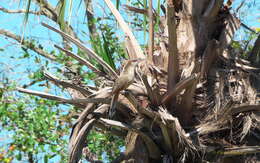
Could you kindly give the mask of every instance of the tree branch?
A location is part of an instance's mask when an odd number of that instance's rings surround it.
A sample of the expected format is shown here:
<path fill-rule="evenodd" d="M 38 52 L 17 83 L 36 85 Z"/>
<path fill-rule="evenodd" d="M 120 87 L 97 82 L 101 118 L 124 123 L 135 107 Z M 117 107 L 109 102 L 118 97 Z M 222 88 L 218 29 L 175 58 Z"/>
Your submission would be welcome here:
<path fill-rule="evenodd" d="M 17 88 L 18 91 L 24 93 L 34 95 L 51 100 L 54 100 L 61 103 L 65 103 L 78 105 L 84 108 L 86 104 L 91 103 L 104 103 L 109 104 L 109 99 L 105 98 L 94 98 L 78 99 L 68 99 L 58 96 L 57 96 L 42 92 L 30 90 L 29 89 Z"/>
<path fill-rule="evenodd" d="M 50 18 L 57 23 L 57 20 L 58 16 L 57 12 L 55 8 L 50 5 L 52 4 L 50 4 L 45 0 L 36 0 L 36 1 L 41 8 L 41 9 L 45 16 L 49 17 Z M 42 10 L 45 9 L 47 10 Z"/>
<path fill-rule="evenodd" d="M 62 51 L 66 53 L 67 55 L 72 57 L 78 61 L 82 64 L 85 65 L 94 72 L 100 75 L 101 76 L 105 76 L 105 74 L 99 70 L 93 65 L 89 62 L 83 58 L 63 48 L 57 45 L 54 45 L 54 47 L 55 47 Z"/>
<path fill-rule="evenodd" d="M 238 13 L 242 6 L 245 4 L 246 0 L 243 0 L 240 4 L 235 11 L 237 12 L 235 13 Z"/>
<path fill-rule="evenodd" d="M 56 60 L 56 57 L 46 52 L 40 48 L 36 47 L 33 43 L 27 40 L 22 40 L 21 36 L 15 34 L 3 29 L 0 29 L 0 35 L 4 35 L 5 36 L 13 39 L 30 49 L 35 52 L 42 56 L 51 60 Z"/>
<path fill-rule="evenodd" d="M 45 5 L 38 3 L 42 8 L 41 7 L 40 11 L 30 11 L 27 13 L 37 15 L 43 15 L 49 18 L 55 22 L 57 21 L 57 15 L 54 11 L 56 10 L 52 7 L 50 8 L 54 10 L 52 11 L 48 8 L 50 7 L 49 4 Z M 10 10 L 3 7 L 0 7 L 0 11 L 7 13 L 12 14 L 26 13 L 26 10 L 21 9 L 15 10 Z M 42 2 L 44 2 L 43 0 Z"/>
<path fill-rule="evenodd" d="M 26 10 L 21 9 L 19 10 L 20 9 L 16 10 L 10 10 L 3 7 L 0 7 L 0 11 L 7 13 L 13 14 L 20 13 L 26 13 Z M 36 15 L 41 15 L 41 11 L 29 11 L 28 13 Z"/>
<path fill-rule="evenodd" d="M 70 88 L 74 89 L 80 92 L 84 95 L 87 96 L 91 94 L 91 92 L 86 89 L 83 88 L 67 81 L 61 80 L 51 74 L 46 71 L 44 71 L 43 75 L 49 80 L 54 82 L 55 84 L 63 86 L 65 88 L 69 87 Z"/>
<path fill-rule="evenodd" d="M 135 13 L 143 14 L 147 16 L 148 16 L 148 11 L 146 9 L 142 9 L 127 5 L 124 5 L 124 8 L 130 11 L 137 12 Z"/>
<path fill-rule="evenodd" d="M 245 24 L 241 22 L 241 26 L 250 31 L 251 32 L 255 33 L 256 35 L 257 32 L 249 27 Z"/>
<path fill-rule="evenodd" d="M 53 7 L 50 3 L 47 2 L 49 1 L 43 0 L 36 0 L 36 1 L 40 7 L 40 9 L 42 13 L 42 15 L 44 15 L 49 18 L 56 23 L 61 27 L 60 21 L 59 23 L 58 21 L 58 13 L 57 9 Z M 66 23 L 64 23 L 65 26 L 64 31 L 68 33 L 69 35 L 73 36 L 73 37 L 78 39 L 77 35 L 74 32 L 72 27 L 68 25 L 67 21 Z"/>
<path fill-rule="evenodd" d="M 19 88 L 18 86 L 17 90 L 20 92 L 24 93 L 38 96 L 44 98 L 57 101 L 59 102 L 63 102 L 63 103 L 67 102 L 68 99 L 62 98 L 64 97 L 57 96 L 42 92 L 30 90 L 28 89 Z M 72 102 L 70 102 L 73 104 L 76 104 Z"/>
<path fill-rule="evenodd" d="M 58 33 L 62 35 L 62 37 L 63 37 L 72 42 L 77 46 L 80 48 L 88 55 L 92 58 L 98 60 L 96 61 L 104 67 L 104 69 L 105 69 L 113 76 L 111 77 L 117 78 L 118 76 L 116 72 L 98 55 L 93 51 L 90 49 L 84 46 L 78 39 L 74 38 L 71 36 L 47 24 L 43 23 L 42 24 L 43 26 L 50 29 L 51 30 Z"/>

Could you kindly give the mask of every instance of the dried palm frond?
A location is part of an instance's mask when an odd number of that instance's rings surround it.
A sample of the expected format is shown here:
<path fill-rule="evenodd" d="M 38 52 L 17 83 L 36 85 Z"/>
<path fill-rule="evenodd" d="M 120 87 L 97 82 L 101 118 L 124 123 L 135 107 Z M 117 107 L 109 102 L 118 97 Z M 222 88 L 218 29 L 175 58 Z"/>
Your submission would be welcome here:
<path fill-rule="evenodd" d="M 99 85 L 94 89 L 80 85 L 74 85 L 68 81 L 61 80 L 45 71 L 44 75 L 47 79 L 65 88 L 70 88 L 83 94 L 85 98 L 77 98 L 69 99 L 45 93 L 18 88 L 19 91 L 64 103 L 68 103 L 83 108 L 73 126 L 70 138 L 70 163 L 78 162 L 82 154 L 82 149 L 86 148 L 85 153 L 87 160 L 92 161 L 96 159 L 95 155 L 88 151 L 86 138 L 91 128 L 98 128 L 120 136 L 126 139 L 126 152 L 115 160 L 128 161 L 132 153 L 140 144 L 144 153 L 148 153 L 147 159 L 169 162 L 199 162 L 207 160 L 212 156 L 216 157 L 220 154 L 224 157 L 254 153 L 259 153 L 259 146 L 254 146 L 241 147 L 251 133 L 259 138 L 259 117 L 260 105 L 258 99 L 257 88 L 253 87 L 251 77 L 259 78 L 259 68 L 253 67 L 249 61 L 241 59 L 230 53 L 230 44 L 235 32 L 240 26 L 240 20 L 230 13 L 223 13 L 222 1 L 203 3 L 204 7 L 198 8 L 194 14 L 188 1 L 167 1 L 166 23 L 161 22 L 160 27 L 164 29 L 153 35 L 153 22 L 152 3 L 150 3 L 149 13 L 150 17 L 150 37 L 156 37 L 160 41 L 158 45 L 154 42 L 154 38 L 150 38 L 147 62 L 140 63 L 136 72 L 135 80 L 128 88 L 119 92 L 115 115 L 112 119 L 107 119 L 112 95 L 112 83 L 118 76 L 115 70 L 90 49 L 85 47 L 80 41 L 69 35 L 48 25 L 43 23 L 44 26 L 58 33 L 68 40 L 72 42 L 86 53 L 89 57 L 83 58 L 61 47 L 54 45 L 59 49 L 96 73 L 101 80 Z M 130 29 L 110 0 L 105 1 L 126 36 L 125 41 L 126 48 L 130 59 L 147 58 Z M 194 18 L 195 14 L 202 14 L 203 18 L 202 24 L 195 24 Z M 95 67 L 88 59 L 95 59 L 105 70 L 104 72 Z M 131 8 L 137 12 L 148 12 L 139 10 Z M 212 17 L 217 22 L 211 22 Z M 184 10 L 180 6 L 185 6 Z M 196 29 L 197 25 L 200 29 Z"/>

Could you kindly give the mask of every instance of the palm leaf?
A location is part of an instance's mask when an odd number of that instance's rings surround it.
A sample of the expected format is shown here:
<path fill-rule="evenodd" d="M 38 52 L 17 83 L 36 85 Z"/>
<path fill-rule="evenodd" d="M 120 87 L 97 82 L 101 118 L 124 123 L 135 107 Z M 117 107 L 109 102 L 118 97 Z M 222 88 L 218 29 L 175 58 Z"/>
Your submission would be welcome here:
<path fill-rule="evenodd" d="M 25 27 L 28 21 L 29 16 L 29 12 L 31 4 L 31 0 L 28 0 L 27 2 L 25 15 L 24 17 L 23 24 Z"/>
<path fill-rule="evenodd" d="M 58 14 L 59 12 L 58 18 L 58 22 L 62 31 L 64 31 L 65 27 L 65 20 L 64 22 L 65 18 L 65 15 L 67 0 L 60 0 L 57 6 L 58 6 L 58 12 L 59 10 Z"/>
<path fill-rule="evenodd" d="M 104 43 L 103 44 L 103 49 L 104 53 L 101 54 L 103 54 L 102 58 L 114 69 L 115 69 L 115 65 L 112 55 L 112 53 L 109 48 L 109 43 L 103 33 L 102 34 L 102 38 Z"/>
<path fill-rule="evenodd" d="M 95 52 L 109 65 L 115 70 L 116 69 L 114 61 L 112 55 L 110 54 L 114 53 L 110 51 L 109 48 L 109 43 L 104 34 L 102 32 L 102 38 L 98 35 L 94 38 L 90 38 L 91 44 Z M 102 66 L 99 66 L 99 68 L 102 68 Z"/>
<path fill-rule="evenodd" d="M 117 0 L 116 3 L 116 9 L 119 10 L 120 0 Z"/>

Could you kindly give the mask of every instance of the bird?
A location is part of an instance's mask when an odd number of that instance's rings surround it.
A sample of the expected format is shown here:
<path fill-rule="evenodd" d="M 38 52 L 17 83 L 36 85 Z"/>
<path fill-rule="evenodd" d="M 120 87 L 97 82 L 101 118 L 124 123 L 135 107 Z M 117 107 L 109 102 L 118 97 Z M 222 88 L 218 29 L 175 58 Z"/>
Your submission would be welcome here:
<path fill-rule="evenodd" d="M 135 77 L 135 69 L 139 62 L 143 60 L 144 59 L 130 59 L 132 60 L 128 60 L 123 68 L 123 69 L 119 76 L 114 83 L 113 87 L 112 88 L 112 93 L 111 91 L 112 97 L 109 112 L 109 117 L 111 120 L 115 113 L 115 109 L 117 101 L 120 91 L 127 89 L 134 81 Z"/>

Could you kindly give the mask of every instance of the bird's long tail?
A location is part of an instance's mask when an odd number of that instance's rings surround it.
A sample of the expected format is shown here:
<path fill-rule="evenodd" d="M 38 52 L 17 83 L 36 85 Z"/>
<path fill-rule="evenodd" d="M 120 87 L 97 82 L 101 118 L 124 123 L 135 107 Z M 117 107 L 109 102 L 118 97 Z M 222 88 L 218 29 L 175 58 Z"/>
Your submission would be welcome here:
<path fill-rule="evenodd" d="M 109 115 L 109 119 L 113 119 L 112 118 L 114 115 L 116 110 L 115 110 L 118 98 L 119 94 L 120 93 L 115 93 L 117 94 L 114 94 L 111 100 L 111 102 L 108 117 Z"/>

